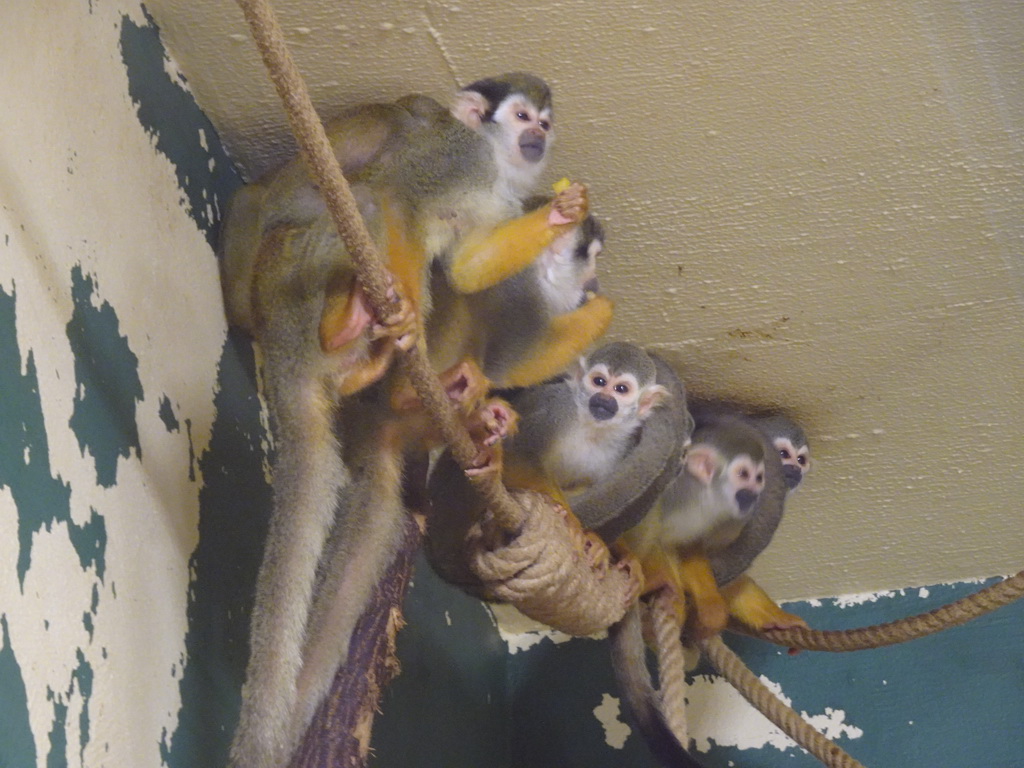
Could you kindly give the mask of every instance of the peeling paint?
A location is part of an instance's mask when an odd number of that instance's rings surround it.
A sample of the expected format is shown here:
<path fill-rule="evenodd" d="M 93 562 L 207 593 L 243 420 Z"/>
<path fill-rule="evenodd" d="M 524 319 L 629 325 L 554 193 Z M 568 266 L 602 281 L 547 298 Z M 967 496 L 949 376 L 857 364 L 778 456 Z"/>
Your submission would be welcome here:
<path fill-rule="evenodd" d="M 80 265 L 76 265 L 71 272 L 72 294 L 74 311 L 66 331 L 74 357 L 76 384 L 73 413 L 69 423 L 83 452 L 88 451 L 94 458 L 98 484 L 109 488 L 116 483 L 118 457 L 128 458 L 134 450 L 135 459 L 142 459 L 135 404 L 144 398 L 138 374 L 138 357 L 131 349 L 127 338 L 120 334 L 117 314 L 108 301 L 97 301 L 95 279 L 90 275 L 85 275 Z"/>
<path fill-rule="evenodd" d="M 0 613 L 0 629 L 2 633 L 0 640 L 0 723 L 4 724 L 0 737 L 0 766 L 31 766 L 36 764 L 36 749 L 29 718 L 27 693 L 21 670 L 12 647 L 7 615 Z"/>
<path fill-rule="evenodd" d="M 619 699 L 608 694 L 604 694 L 600 705 L 594 709 L 594 714 L 604 729 L 606 744 L 614 749 L 622 749 L 632 730 L 627 724 L 620 719 L 621 713 L 621 708 Z"/>

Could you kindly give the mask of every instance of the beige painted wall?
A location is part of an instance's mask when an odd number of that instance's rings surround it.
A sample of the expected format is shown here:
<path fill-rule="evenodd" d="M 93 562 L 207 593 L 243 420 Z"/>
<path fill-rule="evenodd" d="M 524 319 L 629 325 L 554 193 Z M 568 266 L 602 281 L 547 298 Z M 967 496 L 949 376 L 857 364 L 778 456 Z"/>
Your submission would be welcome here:
<path fill-rule="evenodd" d="M 818 3 L 777 0 L 725 5 L 714 0 L 487 4 L 393 0 L 353 10 L 320 0 L 277 0 L 294 51 L 324 112 L 345 103 L 421 90 L 440 96 L 478 76 L 524 68 L 546 76 L 555 87 L 559 136 L 552 173 L 586 180 L 611 235 L 602 266 L 604 288 L 619 302 L 613 337 L 648 342 L 678 362 L 692 390 L 785 406 L 805 422 L 814 444 L 816 469 L 792 504 L 776 542 L 755 571 L 779 597 L 811 596 L 1014 572 L 1024 563 L 1021 499 L 1024 494 L 1024 348 L 1020 343 L 1024 313 L 1024 87 L 1024 16 L 1015 2 Z M 242 166 L 258 172 L 280 156 L 283 119 L 234 4 L 204 0 L 156 0 L 150 5 L 195 94 Z"/>

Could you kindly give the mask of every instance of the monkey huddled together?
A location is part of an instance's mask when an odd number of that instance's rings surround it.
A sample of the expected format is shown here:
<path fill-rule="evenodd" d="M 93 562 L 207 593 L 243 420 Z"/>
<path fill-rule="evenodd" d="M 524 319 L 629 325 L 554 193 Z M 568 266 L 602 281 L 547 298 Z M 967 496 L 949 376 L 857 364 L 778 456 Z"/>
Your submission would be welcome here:
<path fill-rule="evenodd" d="M 476 81 L 458 92 L 450 109 L 422 95 L 353 107 L 328 124 L 328 136 L 373 239 L 391 275 L 396 306 L 387 317 L 376 316 L 363 294 L 351 258 L 303 165 L 297 158 L 237 191 L 230 204 L 221 233 L 222 277 L 228 321 L 250 333 L 262 350 L 265 388 L 276 448 L 273 470 L 274 509 L 257 583 L 241 712 L 229 759 L 236 768 L 275 768 L 286 765 L 347 654 L 353 629 L 398 547 L 405 516 L 403 481 L 409 461 L 441 446 L 393 359 L 416 345 L 425 351 L 481 452 L 476 472 L 503 470 L 507 485 L 547 493 L 621 554 L 631 553 L 640 562 L 647 592 L 670 590 L 680 619 L 698 637 L 720 632 L 729 618 L 760 628 L 796 626 L 803 621 L 779 608 L 744 573 L 775 532 L 787 492 L 796 487 L 808 466 L 807 442 L 798 426 L 780 417 L 757 420 L 724 408 L 688 406 L 684 383 L 665 361 L 629 343 L 611 343 L 587 353 L 610 326 L 613 304 L 597 290 L 596 259 L 605 243 L 603 229 L 591 215 L 584 186 L 560 183 L 552 197 L 535 196 L 554 136 L 551 93 L 544 81 L 529 74 L 513 73 Z M 661 722 L 644 662 L 637 607 L 610 631 L 616 668 L 628 704 L 656 754 L 668 765 L 698 765 Z M 429 483 L 434 510 L 426 545 L 441 575 L 458 582 L 446 542 L 458 529 L 446 509 L 473 509 L 459 472 L 441 458 Z"/>

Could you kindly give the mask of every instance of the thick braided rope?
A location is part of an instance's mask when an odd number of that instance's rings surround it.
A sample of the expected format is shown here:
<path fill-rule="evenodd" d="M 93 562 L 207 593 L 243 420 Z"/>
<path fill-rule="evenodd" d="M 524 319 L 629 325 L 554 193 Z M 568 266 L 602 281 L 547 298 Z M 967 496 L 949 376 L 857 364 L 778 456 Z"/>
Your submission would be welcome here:
<path fill-rule="evenodd" d="M 640 589 L 635 568 L 627 569 L 601 564 L 593 566 L 588 561 L 588 547 L 578 528 L 564 524 L 566 512 L 545 495 L 530 491 L 512 491 L 514 497 L 527 514 L 518 536 L 495 547 L 491 537 L 484 534 L 484 525 L 478 524 L 471 529 L 467 539 L 470 567 L 483 583 L 483 594 L 490 599 L 511 603 L 524 614 L 557 630 L 576 636 L 590 635 L 620 620 Z"/>
<path fill-rule="evenodd" d="M 953 627 L 961 625 L 1024 597 L 1024 570 L 1017 574 L 949 604 L 928 612 L 887 623 L 849 630 L 814 630 L 806 628 L 758 631 L 741 628 L 742 632 L 777 644 L 805 650 L 843 652 L 881 647 L 917 639 Z"/>
<path fill-rule="evenodd" d="M 236 0 L 246 18 L 254 40 L 285 109 L 302 154 L 323 194 L 329 211 L 350 254 L 371 307 L 378 317 L 388 317 L 390 305 L 388 276 L 381 263 L 300 73 L 288 51 L 282 30 L 268 0 Z M 549 546 L 534 550 L 538 558 L 549 557 L 555 562 L 545 564 L 538 561 L 524 570 L 524 590 L 532 584 L 545 585 L 536 597 L 524 594 L 520 601 L 513 601 L 525 614 L 556 627 L 577 627 L 575 634 L 590 634 L 617 621 L 636 592 L 636 580 L 618 572 L 618 577 L 587 567 L 579 561 L 587 548 L 561 519 L 544 527 Z M 461 469 L 472 468 L 478 450 L 460 421 L 419 345 L 402 356 L 403 369 Z M 482 473 L 469 478 L 486 503 L 492 528 L 496 527 L 507 536 L 519 536 L 528 512 L 514 500 L 502 483 L 497 473 Z M 555 589 L 534 573 L 556 573 L 565 585 Z"/>
<path fill-rule="evenodd" d="M 652 626 L 658 665 L 659 689 L 661 710 L 670 728 L 684 748 L 689 748 L 689 736 L 686 712 L 685 660 L 680 639 L 682 629 L 672 605 L 672 596 L 663 589 L 654 600 L 647 615 Z"/>
<path fill-rule="evenodd" d="M 865 768 L 861 764 L 803 720 L 798 713 L 786 705 L 760 682 L 757 678 L 725 644 L 720 637 L 716 636 L 700 643 L 705 656 L 722 676 L 726 679 L 754 706 L 772 722 L 783 730 L 801 746 L 830 768 Z"/>

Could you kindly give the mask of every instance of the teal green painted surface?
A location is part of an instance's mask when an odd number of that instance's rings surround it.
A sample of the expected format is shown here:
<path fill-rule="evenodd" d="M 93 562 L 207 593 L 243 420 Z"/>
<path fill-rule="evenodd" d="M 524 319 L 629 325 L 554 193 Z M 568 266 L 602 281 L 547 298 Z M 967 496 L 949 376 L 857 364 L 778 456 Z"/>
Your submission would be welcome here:
<path fill-rule="evenodd" d="M 36 749 L 30 726 L 27 693 L 20 666 L 13 650 L 7 618 L 6 614 L 0 614 L 0 707 L 0 768 L 34 768 L 36 764 Z"/>
<path fill-rule="evenodd" d="M 173 163 L 180 187 L 188 203 L 188 213 L 204 233 L 211 247 L 216 247 L 217 226 L 226 201 L 238 182 L 216 132 L 185 87 L 184 77 L 179 83 L 169 77 L 165 65 L 167 57 L 159 37 L 159 30 L 147 13 L 148 25 L 139 25 L 126 16 L 122 18 L 120 44 L 129 84 L 129 94 L 137 107 L 140 124 L 155 138 L 156 148 Z"/>
<path fill-rule="evenodd" d="M 180 431 L 180 425 L 174 413 L 174 410 L 168 397 L 165 395 L 160 398 L 159 412 L 159 416 L 166 428 L 168 432 L 176 432 Z"/>
<path fill-rule="evenodd" d="M 30 567 L 33 536 L 43 528 L 50 530 L 55 522 L 64 522 L 70 526 L 70 487 L 59 476 L 55 477 L 50 469 L 48 441 L 44 422 L 34 355 L 30 350 L 26 356 L 22 373 L 22 356 L 16 333 L 17 290 L 8 294 L 0 287 L 0 407 L 0 487 L 8 487 L 18 512 L 19 554 L 16 569 L 23 590 L 25 576 Z"/>
<path fill-rule="evenodd" d="M 49 733 L 49 749 L 46 760 L 46 768 L 67 768 L 72 761 L 75 765 L 84 765 L 84 752 L 90 738 L 90 702 L 93 691 L 93 669 L 80 648 L 76 650 L 77 665 L 72 672 L 68 688 L 62 692 L 55 692 L 47 687 L 47 698 L 53 705 L 53 716 Z M 81 699 L 81 708 L 78 719 L 79 736 L 78 743 L 74 748 L 75 760 L 70 759 L 67 729 L 70 704 L 73 698 Z"/>
<path fill-rule="evenodd" d="M 845 711 L 843 722 L 865 731 L 859 739 L 840 738 L 837 743 L 870 768 L 942 766 L 953 768 L 1017 768 L 1024 764 L 1024 603 L 1019 602 L 965 626 L 890 648 L 841 654 L 803 653 L 791 657 L 773 645 L 729 635 L 728 642 L 754 671 L 778 682 L 797 710 L 821 715 L 828 708 Z M 613 749 L 594 733 L 596 697 L 601 690 L 616 694 L 604 642 L 578 640 L 559 646 L 546 642 L 511 659 L 515 716 L 514 766 L 518 768 L 620 768 L 625 765 L 643 768 L 656 766 L 637 736 L 632 734 L 622 750 Z M 979 584 L 933 585 L 923 600 L 916 589 L 861 605 L 841 608 L 832 600 L 818 607 L 804 602 L 786 605 L 816 627 L 841 629 L 886 622 L 935 608 L 979 589 Z M 750 750 L 716 745 L 700 759 L 709 767 L 810 768 L 820 763 L 797 748 L 781 751 L 769 746 Z"/>
<path fill-rule="evenodd" d="M 398 634 L 397 653 L 403 669 L 400 676 L 385 690 L 372 741 L 374 756 L 370 763 L 373 768 L 435 768 L 439 767 L 504 768 L 509 765 L 509 746 L 512 735 L 511 713 L 506 688 L 507 654 L 490 616 L 481 603 L 441 581 L 432 571 L 422 555 L 416 561 L 413 584 L 402 607 L 408 625 Z"/>
<path fill-rule="evenodd" d="M 81 266 L 74 266 L 71 276 L 71 292 L 74 310 L 65 330 L 74 356 L 74 368 L 77 385 L 70 424 L 83 453 L 88 452 L 94 458 L 98 485 L 111 488 L 115 483 L 118 457 L 129 458 L 133 449 L 137 458 L 142 458 L 136 419 L 136 403 L 144 397 L 138 374 L 138 358 L 131 350 L 126 337 L 120 334 L 118 318 L 112 306 L 104 300 L 98 307 L 93 305 L 95 286 L 92 276 L 83 274 Z"/>

